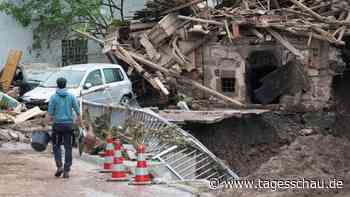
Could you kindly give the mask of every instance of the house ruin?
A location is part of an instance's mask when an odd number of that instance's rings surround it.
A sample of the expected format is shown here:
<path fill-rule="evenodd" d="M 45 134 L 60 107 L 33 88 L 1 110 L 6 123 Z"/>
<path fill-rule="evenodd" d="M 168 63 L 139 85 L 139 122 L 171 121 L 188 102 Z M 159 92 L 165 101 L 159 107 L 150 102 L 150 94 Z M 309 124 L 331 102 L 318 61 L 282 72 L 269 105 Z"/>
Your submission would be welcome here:
<path fill-rule="evenodd" d="M 211 7 L 202 0 L 181 2 L 173 0 L 173 7 L 167 7 L 162 4 L 153 7 L 149 5 L 135 14 L 139 21 L 116 27 L 104 41 L 97 40 L 105 45 L 104 52 L 112 54 L 127 69 L 130 75 L 142 76 L 141 80 L 143 84 L 138 83 L 141 79 L 134 80 L 135 90 L 141 96 L 152 89 L 158 91 L 158 97 L 168 100 L 181 93 L 186 95 L 194 100 L 205 102 L 207 107 L 218 108 L 226 106 L 247 107 L 278 106 L 278 108 L 302 111 L 315 111 L 330 107 L 332 78 L 344 70 L 345 64 L 342 60 L 339 46 L 346 44 L 342 39 L 347 33 L 348 18 L 346 12 L 342 10 L 335 10 L 336 4 L 303 4 L 297 1 L 285 2 L 278 4 L 258 4 L 254 1 L 248 1 L 244 4 L 235 4 L 231 7 Z M 310 10 L 308 6 L 319 6 L 323 8 Z M 330 15 L 329 10 L 334 10 Z"/>

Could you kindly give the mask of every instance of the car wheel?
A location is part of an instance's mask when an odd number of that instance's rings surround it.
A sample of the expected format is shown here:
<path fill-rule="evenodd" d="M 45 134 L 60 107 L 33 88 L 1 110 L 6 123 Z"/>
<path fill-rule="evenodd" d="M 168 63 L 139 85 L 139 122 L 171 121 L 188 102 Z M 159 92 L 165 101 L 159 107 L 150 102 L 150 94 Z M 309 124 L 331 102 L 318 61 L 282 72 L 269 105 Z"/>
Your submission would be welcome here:
<path fill-rule="evenodd" d="M 125 106 L 129 105 L 130 101 L 130 100 L 129 96 L 124 95 L 121 99 L 120 102 L 121 105 Z"/>

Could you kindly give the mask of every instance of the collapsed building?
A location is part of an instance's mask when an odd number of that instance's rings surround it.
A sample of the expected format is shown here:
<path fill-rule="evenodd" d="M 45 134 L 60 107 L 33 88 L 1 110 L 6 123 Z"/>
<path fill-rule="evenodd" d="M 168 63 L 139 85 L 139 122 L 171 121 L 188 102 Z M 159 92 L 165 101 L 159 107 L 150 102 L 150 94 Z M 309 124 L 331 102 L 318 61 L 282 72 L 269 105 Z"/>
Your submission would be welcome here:
<path fill-rule="evenodd" d="M 343 119 L 339 119 L 333 107 L 337 104 L 333 94 L 336 89 L 346 92 L 347 85 L 343 84 L 338 88 L 334 88 L 334 79 L 346 72 L 346 64 L 343 60 L 345 47 L 348 51 L 349 46 L 345 41 L 349 33 L 350 17 L 348 1 L 319 1 L 315 0 L 299 1 L 295 0 L 273 1 L 265 0 L 221 1 L 214 5 L 202 0 L 147 1 L 146 8 L 135 13 L 136 21 L 110 28 L 110 35 L 104 41 L 84 34 L 104 45 L 104 53 L 125 67 L 133 82 L 135 92 L 142 102 L 147 96 L 154 99 L 157 106 L 165 100 L 167 110 L 156 111 L 162 118 L 179 125 L 202 143 L 227 166 L 240 177 L 249 177 L 262 174 L 272 178 L 275 172 L 278 178 L 294 177 L 340 177 L 345 179 L 349 176 L 332 171 L 337 163 L 346 163 L 346 159 L 341 158 L 345 149 L 338 144 L 349 144 L 348 139 L 337 138 L 336 125 L 342 129 L 348 128 L 349 110 L 343 108 Z M 173 100 L 177 102 L 181 100 L 192 104 L 185 110 L 171 110 L 172 106 L 167 105 Z M 340 155 L 332 152 L 333 145 L 339 147 Z M 149 118 L 144 118 L 144 122 L 159 125 Z M 348 171 L 348 165 L 341 165 L 340 171 Z M 322 146 L 326 150 L 319 151 L 319 141 L 325 142 Z M 227 196 L 239 196 L 237 192 L 229 192 Z M 293 165 L 283 163 L 293 161 Z M 265 166 L 272 166 L 267 171 Z M 320 170 L 326 173 L 320 175 Z"/>
<path fill-rule="evenodd" d="M 114 28 L 104 42 L 105 46 L 104 51 L 113 54 L 129 70 L 129 74 L 135 73 L 142 76 L 154 90 L 158 90 L 160 98 L 172 98 L 174 92 L 184 94 L 196 101 L 204 101 L 207 106 L 221 107 L 234 105 L 239 107 L 278 104 L 285 109 L 297 109 L 303 111 L 321 110 L 330 105 L 332 80 L 334 76 L 341 73 L 345 67 L 338 47 L 346 44 L 342 39 L 347 32 L 347 26 L 350 24 L 346 6 L 339 8 L 339 2 L 332 2 L 307 1 L 305 5 L 297 1 L 269 2 L 251 1 L 235 2 L 229 8 L 219 4 L 215 7 L 211 7 L 204 1 L 174 1 L 164 1 L 149 2 L 144 10 L 137 12 L 135 17 L 141 22 L 132 23 Z M 135 82 L 138 95 L 146 94 L 145 84 Z"/>

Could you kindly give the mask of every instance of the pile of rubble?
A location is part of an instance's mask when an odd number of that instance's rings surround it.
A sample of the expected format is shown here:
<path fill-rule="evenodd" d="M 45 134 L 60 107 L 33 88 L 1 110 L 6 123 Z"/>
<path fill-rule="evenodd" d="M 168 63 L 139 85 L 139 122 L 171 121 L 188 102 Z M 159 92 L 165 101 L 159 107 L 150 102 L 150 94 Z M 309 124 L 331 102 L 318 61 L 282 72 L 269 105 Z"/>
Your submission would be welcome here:
<path fill-rule="evenodd" d="M 277 30 L 281 30 L 289 32 L 298 36 L 305 36 L 311 39 L 318 39 L 327 41 L 336 44 L 344 44 L 342 39 L 347 30 L 347 28 L 350 24 L 349 2 L 340 0 L 335 1 L 331 0 L 325 1 L 310 0 L 306 1 L 291 0 L 279 1 L 256 0 L 238 1 L 229 1 L 232 3 L 225 3 L 225 0 L 222 5 L 218 5 L 216 9 L 208 9 L 203 12 L 203 5 L 197 4 L 204 1 L 197 0 L 187 1 L 188 2 L 172 0 L 174 1 L 152 1 L 147 4 L 145 9 L 137 12 L 135 18 L 145 21 L 151 21 L 158 20 L 160 16 L 178 11 L 182 12 L 184 8 L 190 8 L 192 12 L 186 12 L 195 17 L 188 17 L 180 16 L 181 19 L 194 21 L 202 24 L 206 24 L 206 29 L 211 29 L 208 25 L 217 26 L 221 26 L 227 29 L 227 36 L 231 39 L 236 38 L 240 34 L 234 35 L 239 32 L 238 27 L 231 26 L 247 26 L 251 32 L 259 38 L 263 39 L 265 33 L 269 33 L 272 37 L 276 37 L 277 33 L 271 32 L 270 28 Z M 261 28 L 267 32 L 260 33 L 252 28 Z M 230 7 L 222 7 L 226 5 Z M 231 31 L 236 29 L 237 31 Z"/>
<path fill-rule="evenodd" d="M 344 45 L 343 37 L 349 33 L 350 20 L 349 5 L 348 1 L 326 1 L 310 0 L 301 2 L 296 0 L 274 1 L 267 0 L 221 1 L 217 5 L 201 0 L 179 0 L 163 1 L 147 1 L 146 8 L 135 13 L 135 19 L 142 21 L 118 27 L 116 31 L 111 33 L 104 41 L 95 39 L 105 46 L 104 53 L 112 54 L 122 64 L 128 68 L 128 75 L 135 73 L 141 76 L 155 89 L 159 91 L 161 96 L 172 97 L 174 92 L 179 92 L 199 100 L 206 100 L 225 103 L 234 106 L 243 107 L 251 104 L 254 99 L 265 105 L 273 103 L 277 98 L 286 103 L 301 103 L 306 108 L 321 108 L 326 105 L 330 98 L 331 80 L 333 76 L 343 71 L 344 64 L 336 47 Z M 246 74 L 251 74 L 246 65 L 253 59 L 250 55 L 257 51 L 261 51 L 267 47 L 272 50 L 278 61 L 273 60 L 267 56 L 270 64 L 278 68 L 256 82 L 264 84 L 258 89 L 254 89 L 254 84 L 247 84 Z M 135 83 L 137 90 L 146 92 L 144 84 L 139 85 Z"/>
<path fill-rule="evenodd" d="M 4 93 L 0 92 L 0 147 L 2 143 L 12 141 L 30 143 L 31 133 L 34 131 L 45 130 L 49 130 L 47 127 L 47 119 L 45 119 L 46 112 L 37 107 L 27 110 L 26 107 L 15 99 Z"/>

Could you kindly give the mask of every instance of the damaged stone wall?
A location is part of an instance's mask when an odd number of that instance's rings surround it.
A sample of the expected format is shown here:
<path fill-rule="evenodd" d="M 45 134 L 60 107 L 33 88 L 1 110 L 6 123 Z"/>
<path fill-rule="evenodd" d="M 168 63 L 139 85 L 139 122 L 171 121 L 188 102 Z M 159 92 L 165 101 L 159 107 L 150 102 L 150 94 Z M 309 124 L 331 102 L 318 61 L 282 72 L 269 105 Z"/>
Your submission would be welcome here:
<path fill-rule="evenodd" d="M 212 41 L 204 44 L 199 53 L 193 53 L 195 59 L 202 58 L 201 62 L 196 61 L 196 68 L 203 76 L 198 80 L 207 86 L 244 103 L 254 103 L 254 99 L 251 91 L 252 85 L 249 78 L 249 72 L 256 72 L 251 70 L 255 66 L 251 62 L 252 54 L 257 53 L 264 53 L 271 54 L 271 57 L 265 57 L 265 59 L 274 58 L 277 60 L 268 60 L 275 63 L 276 70 L 270 72 L 272 73 L 285 65 L 296 57 L 280 44 L 273 41 L 268 41 L 256 44 L 254 38 L 245 37 L 232 43 L 214 42 Z M 286 78 L 281 82 L 290 84 L 276 88 L 283 88 L 288 87 L 280 93 L 278 97 L 279 103 L 285 109 L 291 109 L 301 111 L 315 111 L 329 107 L 331 98 L 331 93 L 333 77 L 345 66 L 340 56 L 338 49 L 331 46 L 325 42 L 313 40 L 308 48 L 307 39 L 293 37 L 288 40 L 307 57 L 301 65 L 297 67 L 293 66 L 288 72 Z M 223 83 L 223 78 L 235 78 L 235 83 L 232 92 L 225 92 L 222 87 Z M 253 60 L 263 64 L 267 60 L 261 59 Z M 302 80 L 305 81 L 304 87 L 298 83 Z M 204 98 L 210 97 L 206 94 Z M 267 72 L 266 76 L 271 74 Z M 262 78 L 258 80 L 266 80 Z M 280 75 L 276 74 L 277 78 Z"/>
<path fill-rule="evenodd" d="M 308 91 L 301 91 L 293 95 L 287 95 L 283 96 L 281 100 L 281 104 L 287 109 L 296 109 L 300 111 L 316 111 L 329 108 L 332 104 L 331 100 L 332 90 L 332 84 L 334 76 L 342 72 L 345 67 L 345 63 L 343 61 L 341 57 L 340 49 L 330 46 L 328 43 L 319 41 L 320 42 L 313 41 L 309 48 L 303 43 L 296 45 L 305 54 L 305 56 L 310 58 L 305 61 L 304 71 L 306 75 L 310 87 Z"/>

